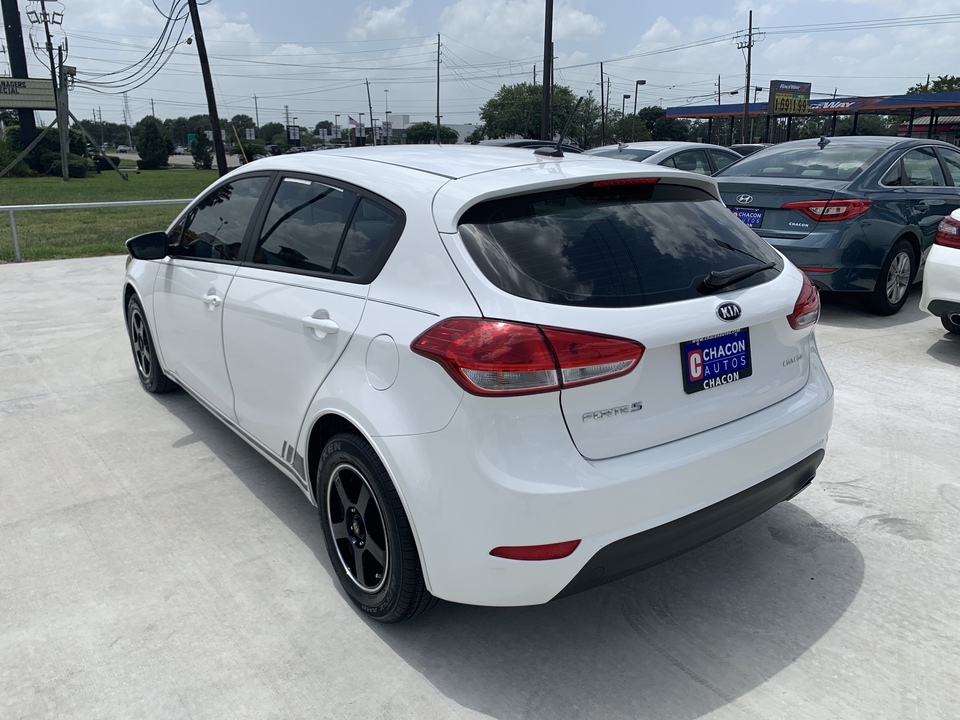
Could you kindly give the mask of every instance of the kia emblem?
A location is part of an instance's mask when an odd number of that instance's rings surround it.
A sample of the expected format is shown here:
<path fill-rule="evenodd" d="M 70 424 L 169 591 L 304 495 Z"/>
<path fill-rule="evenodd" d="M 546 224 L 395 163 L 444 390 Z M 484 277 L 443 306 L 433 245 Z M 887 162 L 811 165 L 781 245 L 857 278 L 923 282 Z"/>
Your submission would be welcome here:
<path fill-rule="evenodd" d="M 749 204 L 753 202 L 753 195 L 743 194 L 736 197 L 736 202 L 742 204 Z"/>
<path fill-rule="evenodd" d="M 740 318 L 742 313 L 740 306 L 732 302 L 725 302 L 717 308 L 716 313 L 720 320 L 731 322 Z"/>

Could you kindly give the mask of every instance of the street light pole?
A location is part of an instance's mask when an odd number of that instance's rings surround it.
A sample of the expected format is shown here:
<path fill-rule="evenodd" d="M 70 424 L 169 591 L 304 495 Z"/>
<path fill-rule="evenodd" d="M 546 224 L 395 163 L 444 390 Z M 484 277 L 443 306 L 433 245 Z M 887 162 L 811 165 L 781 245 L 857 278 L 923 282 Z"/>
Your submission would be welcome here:
<path fill-rule="evenodd" d="M 637 80 L 636 83 L 634 97 L 634 107 L 632 124 L 631 131 L 631 141 L 635 141 L 635 127 L 637 111 L 637 100 L 638 90 L 640 86 L 646 84 L 646 80 Z"/>
<path fill-rule="evenodd" d="M 623 130 L 625 115 L 625 101 L 631 98 L 631 95 L 625 93 L 622 97 L 622 108 L 620 124 L 620 142 L 624 141 L 623 140 Z"/>
<path fill-rule="evenodd" d="M 389 89 L 384 88 L 385 106 L 385 119 L 382 125 L 383 129 L 387 133 L 386 138 L 386 144 L 390 146 L 391 142 L 390 133 L 391 135 L 390 120 L 390 114 L 388 102 L 389 94 Z"/>
<path fill-rule="evenodd" d="M 340 137 L 339 118 L 339 114 L 335 114 L 334 133 L 334 140 L 338 140 Z"/>

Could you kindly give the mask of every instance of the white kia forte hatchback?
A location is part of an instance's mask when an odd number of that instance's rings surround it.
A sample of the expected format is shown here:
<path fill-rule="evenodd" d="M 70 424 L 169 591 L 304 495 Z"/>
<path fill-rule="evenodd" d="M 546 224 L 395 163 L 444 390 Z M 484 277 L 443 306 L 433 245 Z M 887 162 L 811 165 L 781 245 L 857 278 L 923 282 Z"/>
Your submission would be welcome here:
<path fill-rule="evenodd" d="M 182 387 L 292 479 L 317 507 L 330 560 L 347 594 L 365 614 L 387 623 L 410 618 L 440 598 L 463 603 L 504 606 L 539 604 L 636 572 L 713 539 L 793 496 L 811 482 L 822 459 L 833 410 L 833 391 L 814 340 L 820 298 L 808 279 L 725 208 L 712 179 L 666 168 L 585 156 L 552 157 L 514 149 L 431 145 L 352 149 L 264 159 L 231 172 L 209 188 L 164 231 L 133 237 L 123 291 L 125 315 L 140 383 L 151 393 Z"/>

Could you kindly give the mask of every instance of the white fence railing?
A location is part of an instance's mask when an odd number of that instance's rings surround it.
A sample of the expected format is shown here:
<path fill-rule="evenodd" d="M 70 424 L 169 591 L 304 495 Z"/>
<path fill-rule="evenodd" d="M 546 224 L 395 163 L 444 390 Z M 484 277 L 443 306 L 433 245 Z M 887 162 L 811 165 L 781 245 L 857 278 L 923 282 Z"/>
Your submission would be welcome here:
<path fill-rule="evenodd" d="M 192 201 L 192 199 L 183 199 L 146 200 L 56 204 L 14 205 L 0 205 L 0 212 L 8 212 L 15 262 L 21 262 L 22 260 L 15 218 L 15 213 L 23 211 L 41 211 L 89 209 L 126 207 L 136 207 L 177 204 L 185 205 Z"/>

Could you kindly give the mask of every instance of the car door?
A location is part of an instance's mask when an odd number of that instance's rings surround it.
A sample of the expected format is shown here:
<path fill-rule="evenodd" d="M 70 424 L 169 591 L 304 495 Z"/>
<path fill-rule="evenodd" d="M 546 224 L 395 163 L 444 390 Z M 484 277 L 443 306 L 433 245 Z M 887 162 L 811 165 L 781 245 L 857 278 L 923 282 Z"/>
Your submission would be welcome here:
<path fill-rule="evenodd" d="M 268 174 L 238 178 L 219 186 L 200 199 L 183 217 L 171 233 L 170 253 L 162 263 L 157 276 L 153 295 L 155 328 L 165 368 L 178 381 L 229 418 L 233 418 L 233 394 L 224 359 L 222 343 L 222 306 L 240 262 L 241 246 L 269 181 Z"/>
<path fill-rule="evenodd" d="M 224 307 L 224 345 L 227 365 L 235 391 L 237 423 L 267 449 L 289 462 L 307 409 L 320 386 L 342 354 L 360 321 L 370 284 L 402 227 L 402 213 L 398 208 L 327 180 L 289 175 L 280 179 L 246 264 L 237 272 Z"/>

